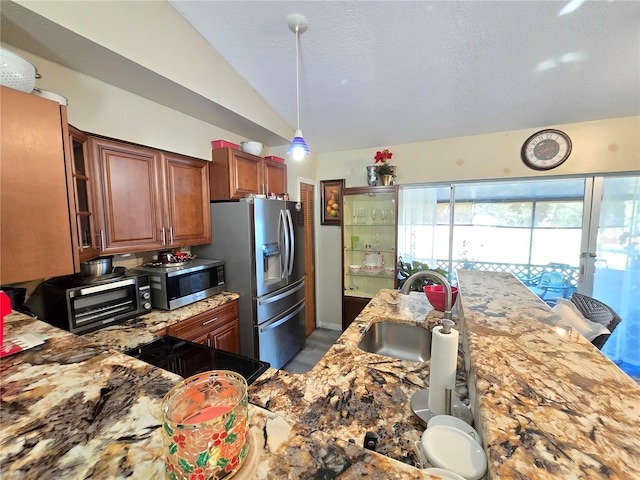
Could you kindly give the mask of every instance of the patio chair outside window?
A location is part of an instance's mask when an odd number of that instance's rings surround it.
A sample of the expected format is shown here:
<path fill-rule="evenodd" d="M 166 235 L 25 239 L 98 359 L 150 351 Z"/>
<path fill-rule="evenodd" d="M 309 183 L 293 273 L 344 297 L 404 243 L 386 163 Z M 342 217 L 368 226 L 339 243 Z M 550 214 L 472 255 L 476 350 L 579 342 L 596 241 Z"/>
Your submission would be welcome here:
<path fill-rule="evenodd" d="M 573 293 L 571 297 L 571 301 L 578 309 L 582 313 L 584 317 L 593 322 L 596 322 L 606 326 L 611 333 L 599 335 L 590 342 L 599 349 L 601 349 L 615 329 L 620 323 L 622 319 L 611 307 L 591 297 L 577 293 Z"/>
<path fill-rule="evenodd" d="M 575 292 L 576 288 L 569 283 L 567 277 L 562 273 L 554 271 L 542 273 L 537 284 L 528 287 L 531 290 L 550 306 L 554 306 L 557 302 L 557 298 L 563 298 L 567 299 L 571 297 L 571 294 Z"/>

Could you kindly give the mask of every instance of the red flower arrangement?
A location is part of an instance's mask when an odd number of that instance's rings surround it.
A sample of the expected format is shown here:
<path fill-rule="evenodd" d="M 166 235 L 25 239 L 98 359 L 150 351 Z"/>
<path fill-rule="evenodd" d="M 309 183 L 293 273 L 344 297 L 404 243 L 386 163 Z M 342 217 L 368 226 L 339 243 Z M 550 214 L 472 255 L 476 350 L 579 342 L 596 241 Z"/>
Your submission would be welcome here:
<path fill-rule="evenodd" d="M 393 155 L 394 154 L 388 150 L 390 149 L 385 149 L 382 151 L 377 151 L 375 157 L 374 156 L 375 162 L 376 163 L 386 163 L 386 160 L 391 159 Z"/>
<path fill-rule="evenodd" d="M 386 175 L 393 175 L 393 170 L 391 165 L 386 161 L 392 159 L 393 153 L 389 149 L 385 149 L 381 151 L 377 151 L 375 157 L 376 171 L 379 176 Z"/>

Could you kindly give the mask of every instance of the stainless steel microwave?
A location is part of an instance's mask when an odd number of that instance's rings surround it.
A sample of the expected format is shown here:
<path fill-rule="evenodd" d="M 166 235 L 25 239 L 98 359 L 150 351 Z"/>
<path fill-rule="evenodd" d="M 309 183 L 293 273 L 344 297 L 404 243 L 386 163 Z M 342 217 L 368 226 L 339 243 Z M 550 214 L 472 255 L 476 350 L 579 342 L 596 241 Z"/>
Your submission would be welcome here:
<path fill-rule="evenodd" d="M 175 266 L 168 266 L 161 264 L 157 266 L 142 266 L 133 268 L 128 270 L 141 274 L 145 274 L 149 276 L 152 303 L 153 307 L 168 310 L 178 308 L 214 295 L 221 292 L 225 289 L 225 283 L 224 262 L 220 260 L 213 260 L 196 258 L 183 265 Z"/>

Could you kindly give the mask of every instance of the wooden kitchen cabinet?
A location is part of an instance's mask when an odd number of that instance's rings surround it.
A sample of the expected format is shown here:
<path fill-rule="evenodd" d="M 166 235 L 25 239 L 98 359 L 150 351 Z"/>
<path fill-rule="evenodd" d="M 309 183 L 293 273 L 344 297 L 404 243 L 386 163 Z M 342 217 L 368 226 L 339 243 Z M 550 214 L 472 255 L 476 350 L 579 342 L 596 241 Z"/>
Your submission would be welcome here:
<path fill-rule="evenodd" d="M 167 218 L 169 247 L 188 246 L 211 243 L 209 187 L 209 162 L 171 153 L 163 153 L 166 177 L 165 181 L 166 189 Z"/>
<path fill-rule="evenodd" d="M 114 140 L 91 136 L 90 140 L 96 179 L 96 210 L 101 252 L 112 254 L 165 249 L 210 243 L 210 230 L 208 172 L 209 162 Z"/>
<path fill-rule="evenodd" d="M 73 247 L 73 227 L 75 220 L 75 207 L 67 189 L 67 183 L 71 170 L 66 156 L 68 145 L 68 132 L 66 108 L 53 101 L 6 87 L 0 87 L 0 152 L 0 201 L 2 208 L 0 219 L 0 283 L 9 284 L 63 275 L 72 274 L 79 269 L 79 259 Z"/>
<path fill-rule="evenodd" d="M 265 193 L 276 192 L 274 193 L 279 194 L 287 192 L 287 172 L 285 164 L 264 159 L 264 181 L 266 189 Z"/>
<path fill-rule="evenodd" d="M 166 334 L 175 337 L 234 353 L 240 354 L 238 311 L 238 304 L 237 299 L 233 301 L 202 313 L 173 325 L 166 328 Z"/>
<path fill-rule="evenodd" d="M 99 256 L 98 239 L 96 235 L 95 220 L 93 200 L 93 178 L 89 147 L 88 136 L 73 126 L 69 125 L 69 151 L 72 180 L 71 185 L 73 191 L 68 193 L 73 196 L 75 207 L 75 224 L 77 240 L 77 248 L 80 262 L 90 260 Z"/>
<path fill-rule="evenodd" d="M 283 193 L 287 191 L 287 174 L 286 165 L 244 152 L 230 148 L 213 149 L 209 180 L 211 201 L 221 200 L 242 199 L 248 194 L 266 194 L 270 192 Z"/>

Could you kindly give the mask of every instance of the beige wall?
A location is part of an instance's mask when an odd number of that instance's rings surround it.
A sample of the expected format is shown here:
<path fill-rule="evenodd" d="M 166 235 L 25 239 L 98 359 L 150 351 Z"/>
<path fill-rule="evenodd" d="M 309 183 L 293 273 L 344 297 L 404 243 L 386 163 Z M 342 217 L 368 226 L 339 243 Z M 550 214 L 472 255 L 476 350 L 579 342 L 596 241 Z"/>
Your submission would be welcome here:
<path fill-rule="evenodd" d="M 537 172 L 526 167 L 520 159 L 520 150 L 523 143 L 529 136 L 542 128 L 498 133 L 433 141 L 327 153 L 317 155 L 317 180 L 345 178 L 347 187 L 366 186 L 366 166 L 372 164 L 376 151 L 382 148 L 390 148 L 394 155 L 391 163 L 397 166 L 397 183 L 401 185 L 440 182 L 494 179 L 540 178 L 563 175 L 582 175 L 640 171 L 640 116 L 546 127 L 563 129 L 571 138 L 573 145 L 571 156 L 562 166 L 547 172 Z M 326 326 L 339 329 L 341 324 L 341 249 L 340 228 L 332 226 L 319 226 L 317 230 L 317 254 L 316 258 L 318 319 Z"/>
<path fill-rule="evenodd" d="M 29 1 L 17 0 L 16 3 L 97 44 L 209 99 L 253 121 L 286 138 L 292 136 L 293 130 L 258 94 L 202 37 L 167 1 Z"/>
<path fill-rule="evenodd" d="M 38 2 L 18 0 L 20 4 L 80 35 L 162 75 L 288 138 L 293 131 L 166 2 Z M 524 140 L 538 129 L 525 130 L 410 144 L 388 146 L 393 151 L 399 184 L 572 175 L 640 170 L 640 117 L 623 118 L 557 126 L 572 136 L 574 148 L 570 159 L 559 168 L 547 173 L 535 172 L 526 168 L 519 159 L 519 151 Z M 27 53 L 13 48 L 37 65 L 42 77 L 36 85 L 69 98 L 69 118 L 71 123 L 81 129 L 210 160 L 210 141 L 221 138 L 238 143 L 244 139 L 237 135 Z M 287 159 L 284 146 L 263 152 L 285 157 L 288 168 L 288 188 L 292 199 L 296 199 L 299 180 L 345 178 L 347 186 L 366 185 L 365 166 L 372 163 L 376 148 L 318 154 L 300 163 Z M 340 232 L 338 227 L 320 226 L 316 222 L 318 306 L 318 321 L 338 327 L 341 323 Z M 112 25 L 120 25 L 115 35 Z M 185 42 L 190 46 L 185 54 Z M 148 52 L 162 52 L 152 56 Z"/>
<path fill-rule="evenodd" d="M 43 78 L 36 80 L 36 86 L 65 96 L 69 100 L 68 111 L 69 122 L 81 130 L 204 159 L 211 160 L 211 140 L 223 139 L 236 143 L 246 140 L 238 135 L 181 113 L 86 75 L 82 74 L 9 45 L 5 46 L 25 57 L 35 65 Z"/>

